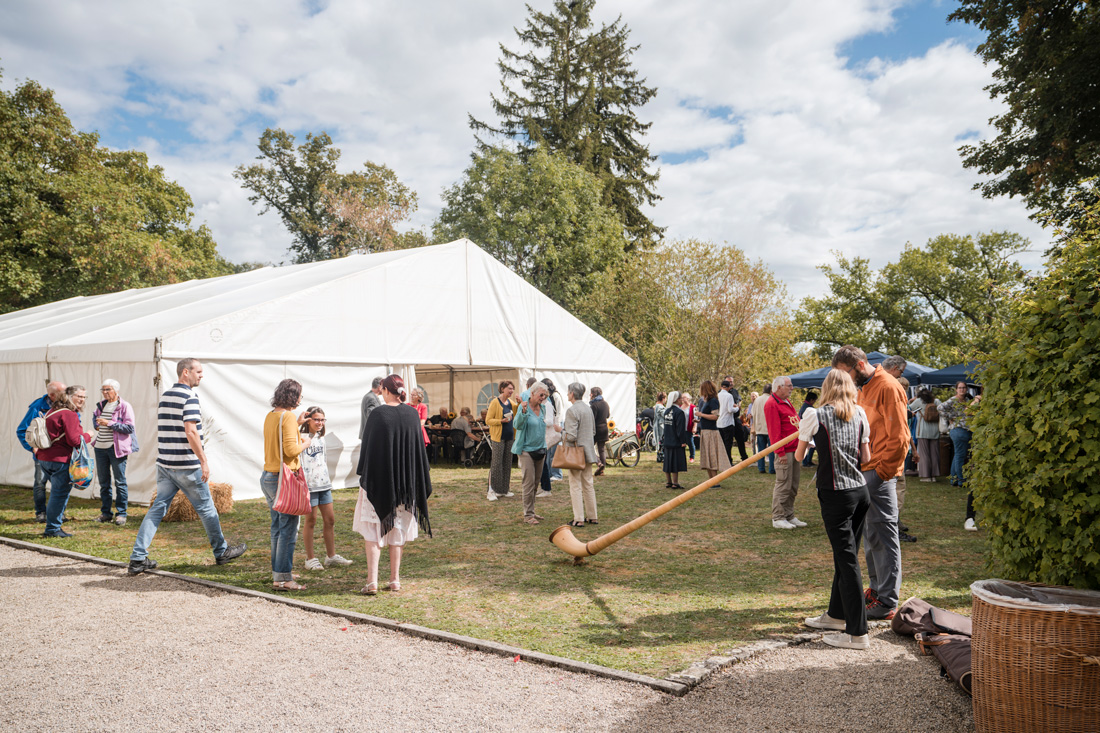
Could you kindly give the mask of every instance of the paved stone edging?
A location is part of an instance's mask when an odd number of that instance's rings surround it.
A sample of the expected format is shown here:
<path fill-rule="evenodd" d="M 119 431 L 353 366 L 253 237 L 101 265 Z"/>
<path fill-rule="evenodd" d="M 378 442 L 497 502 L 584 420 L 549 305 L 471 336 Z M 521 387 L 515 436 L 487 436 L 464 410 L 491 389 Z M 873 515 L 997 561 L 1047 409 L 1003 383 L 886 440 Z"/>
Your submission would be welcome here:
<path fill-rule="evenodd" d="M 823 632 L 799 633 L 788 639 L 764 640 L 735 648 L 722 655 L 712 656 L 700 662 L 696 662 L 681 672 L 669 675 L 667 679 L 683 683 L 690 689 L 696 686 L 716 672 L 733 664 L 745 661 L 765 652 L 822 640 Z M 889 626 L 889 621 L 868 621 L 869 628 L 877 628 Z"/>
<path fill-rule="evenodd" d="M 519 656 L 523 660 L 563 669 L 642 685 L 677 696 L 682 696 L 694 685 L 672 678 L 660 679 L 498 643 L 411 624 L 397 622 L 389 619 L 326 606 L 161 570 L 148 570 L 144 573 L 167 577 L 229 593 L 257 598 L 298 608 L 380 627 L 430 640 L 448 643 L 478 651 L 509 657 Z M 15 548 L 123 569 L 127 568 L 127 563 L 88 555 L 77 552 L 0 536 L 0 542 Z"/>

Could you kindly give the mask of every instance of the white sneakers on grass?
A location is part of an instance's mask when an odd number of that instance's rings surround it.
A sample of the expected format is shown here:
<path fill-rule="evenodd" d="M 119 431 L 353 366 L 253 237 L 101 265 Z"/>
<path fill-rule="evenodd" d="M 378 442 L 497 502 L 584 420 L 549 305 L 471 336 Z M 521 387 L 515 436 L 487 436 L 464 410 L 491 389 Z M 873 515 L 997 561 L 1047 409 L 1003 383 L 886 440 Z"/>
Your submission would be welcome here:
<path fill-rule="evenodd" d="M 353 564 L 353 561 L 345 558 L 338 554 L 331 557 L 327 557 L 324 563 L 325 567 L 334 566 L 347 566 Z"/>
<path fill-rule="evenodd" d="M 825 644 L 839 648 L 859 650 L 864 650 L 869 649 L 870 644 L 868 635 L 855 636 L 844 633 L 838 633 L 834 634 L 825 634 L 822 640 Z"/>
<path fill-rule="evenodd" d="M 967 518 L 964 524 L 964 530 L 975 531 L 978 529 L 974 518 Z"/>
<path fill-rule="evenodd" d="M 824 630 L 839 630 L 841 631 L 845 629 L 845 621 L 831 617 L 827 612 L 818 617 L 811 617 L 804 620 L 805 625 L 812 628 Z"/>
<path fill-rule="evenodd" d="M 548 491 L 544 491 L 540 490 L 535 494 L 535 498 L 548 498 L 552 496 L 552 493 Z"/>
<path fill-rule="evenodd" d="M 787 521 L 795 527 L 805 527 L 809 525 L 796 517 L 793 517 Z"/>
<path fill-rule="evenodd" d="M 305 562 L 304 566 L 306 570 L 317 571 L 323 571 L 324 568 L 318 558 L 314 557 L 315 558 L 308 558 Z"/>
<path fill-rule="evenodd" d="M 501 498 L 513 497 L 515 495 L 514 492 L 509 492 L 504 495 L 500 495 L 495 492 L 490 488 L 487 492 L 487 500 L 491 501 L 495 501 Z"/>
<path fill-rule="evenodd" d="M 772 522 L 773 528 L 780 529 L 788 530 L 792 530 L 796 528 L 794 524 L 790 522 L 785 519 L 779 519 Z"/>

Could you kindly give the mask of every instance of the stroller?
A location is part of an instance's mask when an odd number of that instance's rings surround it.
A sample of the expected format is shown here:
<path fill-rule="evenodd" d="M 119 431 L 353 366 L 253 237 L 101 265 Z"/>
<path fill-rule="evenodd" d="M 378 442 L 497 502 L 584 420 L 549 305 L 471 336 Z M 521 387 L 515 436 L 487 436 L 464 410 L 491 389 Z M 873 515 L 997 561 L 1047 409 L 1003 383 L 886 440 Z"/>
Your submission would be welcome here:
<path fill-rule="evenodd" d="M 463 461 L 463 465 L 468 468 L 475 466 L 487 465 L 491 465 L 491 449 L 489 443 L 488 430 L 482 431 L 475 428 L 475 432 L 479 434 L 481 438 L 470 450 L 470 457 Z"/>

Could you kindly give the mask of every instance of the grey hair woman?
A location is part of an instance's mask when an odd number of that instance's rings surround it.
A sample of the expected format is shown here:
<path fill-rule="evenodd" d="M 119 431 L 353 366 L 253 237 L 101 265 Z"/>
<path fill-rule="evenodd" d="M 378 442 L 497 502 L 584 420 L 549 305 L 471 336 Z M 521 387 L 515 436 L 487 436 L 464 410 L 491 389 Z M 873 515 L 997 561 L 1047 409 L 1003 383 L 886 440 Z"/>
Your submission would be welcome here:
<path fill-rule="evenodd" d="M 567 388 L 569 402 L 573 403 L 566 411 L 562 436 L 563 444 L 567 446 L 577 446 L 583 449 L 585 466 L 581 469 L 569 468 L 569 481 L 573 518 L 571 525 L 575 527 L 582 526 L 586 523 L 598 524 L 596 503 L 594 489 L 593 471 L 597 458 L 595 447 L 595 423 L 591 407 L 583 401 L 585 390 L 584 384 L 573 382 Z"/>

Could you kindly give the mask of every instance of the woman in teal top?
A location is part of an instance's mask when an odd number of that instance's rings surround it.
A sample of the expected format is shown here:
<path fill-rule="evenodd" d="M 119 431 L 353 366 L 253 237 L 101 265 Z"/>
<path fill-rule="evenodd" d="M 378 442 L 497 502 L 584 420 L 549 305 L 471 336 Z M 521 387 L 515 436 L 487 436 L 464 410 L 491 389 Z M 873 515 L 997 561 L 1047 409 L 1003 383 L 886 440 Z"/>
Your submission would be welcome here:
<path fill-rule="evenodd" d="M 528 524 L 538 524 L 542 517 L 534 513 L 535 495 L 539 487 L 544 463 L 547 454 L 545 412 L 542 406 L 548 395 L 548 388 L 541 382 L 536 382 L 530 389 L 529 400 L 520 404 L 513 422 L 517 433 L 511 451 L 519 457 L 522 481 L 524 522 Z"/>

